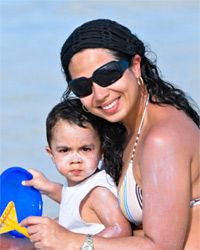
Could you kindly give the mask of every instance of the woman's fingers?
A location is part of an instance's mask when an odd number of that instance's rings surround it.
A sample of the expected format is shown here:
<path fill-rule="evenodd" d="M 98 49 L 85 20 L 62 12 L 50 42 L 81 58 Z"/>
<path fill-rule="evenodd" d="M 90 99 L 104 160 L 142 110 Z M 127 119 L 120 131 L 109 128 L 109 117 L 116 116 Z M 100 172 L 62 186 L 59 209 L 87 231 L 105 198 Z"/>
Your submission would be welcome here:
<path fill-rule="evenodd" d="M 41 222 L 45 217 L 37 216 L 30 216 L 26 218 L 21 221 L 20 224 L 23 226 L 29 226 L 37 224 L 40 224 Z"/>

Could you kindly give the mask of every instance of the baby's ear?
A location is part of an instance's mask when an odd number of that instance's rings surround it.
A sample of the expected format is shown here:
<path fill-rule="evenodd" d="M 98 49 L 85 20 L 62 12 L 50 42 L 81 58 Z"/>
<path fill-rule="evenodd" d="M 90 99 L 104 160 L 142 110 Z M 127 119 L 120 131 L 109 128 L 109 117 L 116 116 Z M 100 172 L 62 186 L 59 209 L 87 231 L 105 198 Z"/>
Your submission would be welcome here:
<path fill-rule="evenodd" d="M 102 153 L 101 159 L 100 159 L 97 167 L 98 169 L 102 169 L 103 159 L 104 161 L 104 155 Z"/>
<path fill-rule="evenodd" d="M 52 160 L 54 164 L 55 162 L 54 161 L 54 157 L 53 156 L 51 147 L 47 145 L 45 148 L 46 151 Z"/>
<path fill-rule="evenodd" d="M 47 145 L 45 148 L 46 152 L 48 153 L 51 158 L 53 157 L 51 148 Z"/>

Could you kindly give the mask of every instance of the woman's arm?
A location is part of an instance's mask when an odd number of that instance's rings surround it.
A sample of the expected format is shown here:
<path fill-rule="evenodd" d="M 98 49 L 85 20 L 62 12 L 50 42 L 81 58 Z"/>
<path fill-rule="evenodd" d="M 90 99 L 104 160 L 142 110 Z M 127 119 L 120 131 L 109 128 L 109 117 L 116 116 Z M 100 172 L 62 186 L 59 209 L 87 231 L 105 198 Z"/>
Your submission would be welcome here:
<path fill-rule="evenodd" d="M 30 238 L 34 245 L 36 249 L 40 249 L 45 250 L 45 249 L 52 250 L 79 250 L 83 244 L 86 238 L 86 235 L 73 233 L 58 224 L 54 221 L 48 218 L 44 217 L 29 217 L 20 222 L 24 226 L 28 226 L 28 231 Z M 94 249 L 97 250 L 117 250 L 115 249 L 121 250 L 146 249 L 150 249 L 155 250 L 156 248 L 148 238 L 136 237 L 131 236 L 127 237 L 109 238 L 105 238 L 97 236 L 94 236 Z"/>
<path fill-rule="evenodd" d="M 47 195 L 50 198 L 54 200 L 59 203 L 60 203 L 61 200 L 62 186 L 61 184 L 51 181 L 48 179 L 46 177 L 43 173 L 37 170 L 33 169 L 29 169 L 28 171 L 32 174 L 33 178 L 30 180 L 23 181 L 22 185 L 23 184 L 25 186 L 32 186 L 37 189 L 43 194 Z"/>
<path fill-rule="evenodd" d="M 176 126 L 172 124 L 164 124 L 158 128 L 152 129 L 145 138 L 142 147 L 141 157 L 139 163 L 141 173 L 143 201 L 143 226 L 144 234 L 128 237 L 109 239 L 94 237 L 94 246 L 95 250 L 107 249 L 112 250 L 117 248 L 118 250 L 149 249 L 169 250 L 174 249 L 179 250 L 183 249 L 189 228 L 190 213 L 191 179 L 191 165 L 194 153 L 192 133 L 188 134 L 185 130 L 187 126 L 182 127 Z"/>
<path fill-rule="evenodd" d="M 184 129 L 173 124 L 165 121 L 166 123 L 156 128 L 152 129 L 145 140 L 143 147 L 141 166 L 143 201 L 143 223 L 144 235 L 154 242 L 155 246 L 164 249 L 183 249 L 186 236 L 189 226 L 189 214 L 190 216 L 189 206 L 191 191 L 191 172 L 192 152 L 191 147 L 192 145 L 189 134 L 184 131 Z"/>
<path fill-rule="evenodd" d="M 192 143 L 189 135 L 180 126 L 176 128 L 164 125 L 157 129 L 151 131 L 143 144 L 142 155 L 140 162 L 141 175 L 142 179 L 143 203 L 143 223 L 144 235 L 140 236 L 132 236 L 117 238 L 105 238 L 94 235 L 94 250 L 125 250 L 135 250 L 133 249 L 153 250 L 158 249 L 160 250 L 183 249 L 189 225 L 189 220 L 190 212 L 189 204 L 191 192 L 190 167 L 192 160 Z M 84 235 L 72 233 L 65 229 L 60 230 L 59 224 L 52 230 L 51 230 L 47 219 L 45 229 L 48 240 L 45 240 L 44 234 L 38 233 L 36 239 L 33 234 L 33 239 L 45 245 L 49 246 L 49 249 L 59 250 L 61 249 L 72 250 L 79 250 L 86 238 Z M 25 220 L 24 225 L 32 224 L 34 227 L 29 229 L 34 231 L 35 219 L 33 217 Z M 105 198 L 104 203 L 104 210 L 107 206 L 107 201 Z M 40 224 L 37 229 L 45 228 Z M 48 249 L 47 247 L 42 249 Z"/>
<path fill-rule="evenodd" d="M 149 249 L 169 250 L 174 249 L 179 250 L 183 250 L 189 227 L 190 211 L 189 204 L 191 192 L 191 171 L 190 173 L 192 158 L 192 140 L 188 134 L 178 126 L 170 128 L 171 125 L 164 125 L 159 128 L 161 129 L 152 130 L 145 139 L 142 149 L 140 162 L 139 162 L 141 171 L 143 202 L 143 225 L 144 235 L 135 235 L 131 237 L 125 237 L 121 238 L 109 239 L 94 237 L 94 250 L 108 249 L 111 250 L 117 248 L 118 250 Z"/>

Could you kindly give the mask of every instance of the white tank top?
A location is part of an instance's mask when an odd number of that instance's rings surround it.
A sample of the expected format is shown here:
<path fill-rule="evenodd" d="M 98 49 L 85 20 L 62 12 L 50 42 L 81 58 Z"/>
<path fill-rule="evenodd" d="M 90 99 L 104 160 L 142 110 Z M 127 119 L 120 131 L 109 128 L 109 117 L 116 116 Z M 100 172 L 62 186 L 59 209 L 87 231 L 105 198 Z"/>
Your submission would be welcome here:
<path fill-rule="evenodd" d="M 71 187 L 66 186 L 68 185 L 63 186 L 62 193 L 59 215 L 59 224 L 63 226 L 71 231 L 76 233 L 91 234 L 93 235 L 98 233 L 106 227 L 102 224 L 92 223 L 88 223 L 83 220 L 80 215 L 80 206 L 81 202 L 90 191 L 95 187 L 99 186 L 107 188 L 117 197 L 117 189 L 115 184 L 112 178 L 103 170 L 96 173 L 81 183 Z"/>

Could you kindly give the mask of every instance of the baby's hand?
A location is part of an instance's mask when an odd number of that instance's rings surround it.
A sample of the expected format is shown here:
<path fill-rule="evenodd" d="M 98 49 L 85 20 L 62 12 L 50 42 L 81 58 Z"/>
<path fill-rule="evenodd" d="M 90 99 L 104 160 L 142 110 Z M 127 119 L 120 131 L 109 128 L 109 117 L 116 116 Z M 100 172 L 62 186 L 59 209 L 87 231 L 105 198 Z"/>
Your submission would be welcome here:
<path fill-rule="evenodd" d="M 41 172 L 37 170 L 33 169 L 31 169 L 27 170 L 32 174 L 33 178 L 30 180 L 26 180 L 22 181 L 22 185 L 27 186 L 32 186 L 37 189 L 43 194 L 48 195 L 50 191 L 51 184 L 52 182 L 46 178 L 46 176 Z"/>

